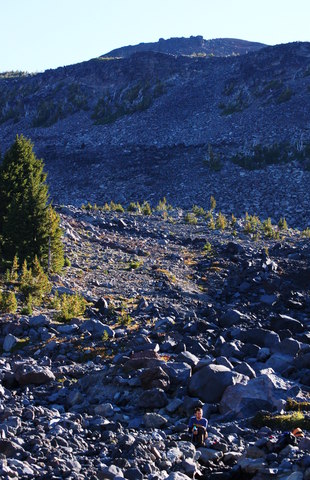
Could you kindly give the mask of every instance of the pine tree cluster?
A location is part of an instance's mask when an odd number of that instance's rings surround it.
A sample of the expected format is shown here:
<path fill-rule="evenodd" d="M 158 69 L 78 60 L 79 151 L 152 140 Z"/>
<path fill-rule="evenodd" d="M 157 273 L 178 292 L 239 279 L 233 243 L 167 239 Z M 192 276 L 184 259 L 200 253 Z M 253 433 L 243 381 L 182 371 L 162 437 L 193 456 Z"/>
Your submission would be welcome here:
<path fill-rule="evenodd" d="M 12 262 L 16 254 L 22 265 L 25 259 L 28 265 L 33 265 L 36 257 L 44 269 L 53 272 L 59 272 L 63 266 L 64 262 L 63 246 L 61 240 L 62 233 L 59 224 L 59 217 L 49 201 L 48 189 L 43 161 L 36 158 L 31 141 L 22 136 L 17 135 L 15 141 L 5 154 L 0 169 L 0 250 L 2 262 Z"/>

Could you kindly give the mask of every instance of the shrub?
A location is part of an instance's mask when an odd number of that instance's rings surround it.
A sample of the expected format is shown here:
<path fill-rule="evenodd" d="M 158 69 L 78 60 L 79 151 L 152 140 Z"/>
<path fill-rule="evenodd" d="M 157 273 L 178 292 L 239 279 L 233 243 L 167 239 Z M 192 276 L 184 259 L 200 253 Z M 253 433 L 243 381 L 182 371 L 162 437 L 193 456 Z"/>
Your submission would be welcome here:
<path fill-rule="evenodd" d="M 304 230 L 303 230 L 301 235 L 306 238 L 310 238 L 310 228 L 308 227 Z"/>
<path fill-rule="evenodd" d="M 264 412 L 259 412 L 252 418 L 252 425 L 256 428 L 260 428 L 266 426 L 271 428 L 275 430 L 291 430 L 295 427 L 310 429 L 310 420 L 304 416 L 302 412 L 297 412 L 280 415 L 267 414 Z"/>
<path fill-rule="evenodd" d="M 227 220 L 225 216 L 224 216 L 220 211 L 216 220 L 216 224 L 215 225 L 217 229 L 219 229 L 224 230 L 227 226 Z"/>
<path fill-rule="evenodd" d="M 213 171 L 220 171 L 222 167 L 222 163 L 219 154 L 215 154 L 210 144 L 208 148 L 208 153 L 205 159 L 205 161 L 204 163 Z"/>
<path fill-rule="evenodd" d="M 214 196 L 211 195 L 210 198 L 210 211 L 214 211 L 216 207 L 216 201 L 214 197 Z"/>
<path fill-rule="evenodd" d="M 12 313 L 16 312 L 17 308 L 17 301 L 14 292 L 8 291 L 10 292 L 0 292 L 0 310 L 3 312 L 8 313 Z"/>
<path fill-rule="evenodd" d="M 167 210 L 171 210 L 174 208 L 171 205 L 167 203 L 166 197 L 163 197 L 163 199 L 159 200 L 159 202 L 157 206 L 155 207 L 156 211 L 162 212 L 166 212 Z"/>
<path fill-rule="evenodd" d="M 245 154 L 241 153 L 235 155 L 231 157 L 232 162 L 235 163 L 244 168 L 250 170 L 261 168 L 267 165 L 273 164 L 286 163 L 290 159 L 289 145 L 285 143 L 278 144 L 277 143 L 267 146 L 263 146 L 259 144 L 253 147 L 253 150 L 250 152 Z"/>
<path fill-rule="evenodd" d="M 286 89 L 282 91 L 278 97 L 277 96 L 276 103 L 279 104 L 288 101 L 292 97 L 293 93 L 293 91 L 289 88 L 291 87 L 287 87 Z"/>
<path fill-rule="evenodd" d="M 205 216 L 206 214 L 205 210 L 203 208 L 196 205 L 193 205 L 192 209 L 192 213 L 193 211 L 194 215 L 199 216 Z"/>
<path fill-rule="evenodd" d="M 64 265 L 65 267 L 69 267 L 71 266 L 71 262 L 69 258 L 67 257 L 65 257 L 64 261 Z"/>
<path fill-rule="evenodd" d="M 114 203 L 112 200 L 110 203 L 110 209 L 111 211 L 115 211 L 120 213 L 124 213 L 125 211 L 121 204 L 119 203 Z"/>
<path fill-rule="evenodd" d="M 212 230 L 216 229 L 215 228 L 215 224 L 214 219 L 212 214 L 210 214 L 209 218 L 208 227 Z"/>
<path fill-rule="evenodd" d="M 189 212 L 185 215 L 184 219 L 186 223 L 196 225 L 197 223 L 197 219 L 194 213 L 191 213 Z"/>
<path fill-rule="evenodd" d="M 24 315 L 32 315 L 33 311 L 32 307 L 33 303 L 32 295 L 30 294 L 29 294 L 26 300 L 26 302 L 21 311 L 21 314 Z"/>
<path fill-rule="evenodd" d="M 128 213 L 129 212 L 136 213 L 141 213 L 141 207 L 138 201 L 136 204 L 135 202 L 131 202 L 127 208 Z"/>
<path fill-rule="evenodd" d="M 278 228 L 281 230 L 287 230 L 288 227 L 285 217 L 281 217 L 278 223 Z"/>
<path fill-rule="evenodd" d="M 254 215 L 249 215 L 246 211 L 245 218 L 244 232 L 250 234 L 250 233 L 254 234 L 258 233 L 258 230 L 261 224 L 259 217 Z"/>
<path fill-rule="evenodd" d="M 32 296 L 33 304 L 40 304 L 46 294 L 50 293 L 51 289 L 51 285 L 46 274 L 44 272 L 37 257 L 35 257 L 32 267 L 28 269 L 27 262 L 25 259 L 22 267 L 22 271 L 21 275 L 19 288 L 26 298 L 30 295 Z"/>
<path fill-rule="evenodd" d="M 285 410 L 288 411 L 310 411 L 310 402 L 304 401 L 297 401 L 291 398 L 288 398 L 286 403 Z"/>
<path fill-rule="evenodd" d="M 231 221 L 230 223 L 232 228 L 234 228 L 236 224 L 237 220 L 237 219 L 234 215 L 233 213 L 231 216 Z"/>
<path fill-rule="evenodd" d="M 77 294 L 71 295 L 64 294 L 55 299 L 54 305 L 59 308 L 59 312 L 55 316 L 56 320 L 64 322 L 71 320 L 72 318 L 82 316 L 85 312 L 87 303 L 85 299 L 81 295 Z"/>
<path fill-rule="evenodd" d="M 148 202 L 146 200 L 142 205 L 141 210 L 143 215 L 151 215 L 152 213 L 151 207 L 150 206 Z"/>
<path fill-rule="evenodd" d="M 211 254 L 212 250 L 212 246 L 210 242 L 206 242 L 203 248 L 203 252 L 207 254 Z"/>
<path fill-rule="evenodd" d="M 262 228 L 263 231 L 266 237 L 271 238 L 276 238 L 276 233 L 272 225 L 270 217 L 268 219 L 263 221 Z"/>

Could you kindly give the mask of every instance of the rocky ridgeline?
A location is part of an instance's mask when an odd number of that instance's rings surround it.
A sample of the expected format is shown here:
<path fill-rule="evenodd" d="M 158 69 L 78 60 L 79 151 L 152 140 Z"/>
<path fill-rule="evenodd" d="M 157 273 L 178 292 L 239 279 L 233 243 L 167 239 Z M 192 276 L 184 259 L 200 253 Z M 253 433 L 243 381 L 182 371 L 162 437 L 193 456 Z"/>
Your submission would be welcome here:
<path fill-rule="evenodd" d="M 293 230 L 282 231 L 277 240 L 262 237 L 256 240 L 245 234 L 243 223 L 238 220 L 233 230 L 210 230 L 203 219 L 196 225 L 185 223 L 185 213 L 179 209 L 147 216 L 82 210 L 69 206 L 60 208 L 67 257 L 71 263 L 64 274 L 53 278 L 53 293 L 80 293 L 89 301 L 85 318 L 74 318 L 67 323 L 56 322 L 53 310 L 40 307 L 31 316 L 6 314 L 1 316 L 0 339 L 2 354 L 0 361 L 0 476 L 4 479 L 128 479 L 167 480 L 205 479 L 306 480 L 310 478 L 310 436 L 307 429 L 297 444 L 278 449 L 274 445 L 282 432 L 263 423 L 255 428 L 252 419 L 258 413 L 284 411 L 288 397 L 298 401 L 308 401 L 310 388 L 310 348 L 309 241 Z M 194 449 L 187 432 L 188 419 L 196 405 L 201 405 L 209 422 L 209 437 L 205 448 Z"/>
<path fill-rule="evenodd" d="M 192 36 L 189 38 L 180 37 L 172 38 L 166 40 L 162 38 L 157 42 L 149 43 L 142 43 L 132 46 L 128 46 L 113 50 L 101 57 L 127 57 L 135 53 L 152 51 L 174 55 L 181 55 L 204 56 L 202 55 L 223 56 L 239 55 L 258 50 L 266 46 L 265 44 L 229 38 L 225 38 L 206 40 L 201 36 Z"/>

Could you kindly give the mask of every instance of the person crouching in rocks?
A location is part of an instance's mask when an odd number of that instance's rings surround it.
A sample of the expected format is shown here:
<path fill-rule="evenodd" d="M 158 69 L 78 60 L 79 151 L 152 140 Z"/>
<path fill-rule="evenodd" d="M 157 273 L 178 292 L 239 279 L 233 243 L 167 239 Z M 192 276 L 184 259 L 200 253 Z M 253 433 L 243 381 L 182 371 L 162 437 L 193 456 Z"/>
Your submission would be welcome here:
<path fill-rule="evenodd" d="M 190 419 L 188 427 L 189 428 L 189 432 L 192 436 L 191 440 L 193 444 L 197 447 L 204 446 L 206 439 L 208 435 L 207 432 L 208 420 L 203 417 L 203 413 L 202 408 L 196 407 L 194 411 L 194 415 Z"/>

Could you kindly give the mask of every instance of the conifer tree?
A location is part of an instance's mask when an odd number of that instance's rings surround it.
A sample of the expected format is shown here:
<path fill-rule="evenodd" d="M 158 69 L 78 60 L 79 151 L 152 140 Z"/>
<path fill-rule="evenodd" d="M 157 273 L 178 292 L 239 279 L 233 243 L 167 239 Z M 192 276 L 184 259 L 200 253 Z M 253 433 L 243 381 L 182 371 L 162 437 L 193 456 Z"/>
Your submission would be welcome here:
<path fill-rule="evenodd" d="M 59 227 L 59 219 L 56 213 L 48 201 L 48 187 L 46 183 L 46 175 L 43 170 L 44 166 L 42 160 L 37 159 L 33 151 L 32 143 L 21 135 L 17 135 L 15 141 L 5 155 L 0 170 L 0 240 L 2 255 L 8 260 L 12 260 L 16 253 L 21 262 L 26 259 L 31 264 L 37 255 L 44 268 L 47 268 L 50 256 L 50 270 L 55 272 L 60 270 L 63 265 L 63 248 L 61 242 L 61 231 Z"/>

